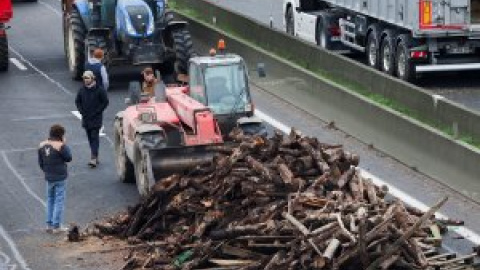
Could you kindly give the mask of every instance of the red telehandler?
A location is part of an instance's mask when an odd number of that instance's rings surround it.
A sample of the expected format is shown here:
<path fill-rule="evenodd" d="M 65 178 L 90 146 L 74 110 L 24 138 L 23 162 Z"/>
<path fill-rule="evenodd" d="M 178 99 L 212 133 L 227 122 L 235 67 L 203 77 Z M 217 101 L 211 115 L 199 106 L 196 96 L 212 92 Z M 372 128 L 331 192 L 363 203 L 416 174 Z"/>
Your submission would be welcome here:
<path fill-rule="evenodd" d="M 5 24 L 9 22 L 13 15 L 12 5 L 10 0 L 0 0 L 0 71 L 7 71 L 9 66 L 8 47 L 7 31 L 5 31 L 9 28 Z"/>

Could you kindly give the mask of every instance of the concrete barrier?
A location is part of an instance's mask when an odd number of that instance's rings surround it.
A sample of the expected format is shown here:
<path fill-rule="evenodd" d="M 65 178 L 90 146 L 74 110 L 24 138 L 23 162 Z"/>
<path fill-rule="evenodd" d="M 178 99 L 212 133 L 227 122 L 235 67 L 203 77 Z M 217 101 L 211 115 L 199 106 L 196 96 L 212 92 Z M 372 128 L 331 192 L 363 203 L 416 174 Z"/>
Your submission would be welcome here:
<path fill-rule="evenodd" d="M 224 32 L 213 29 L 208 25 L 199 21 L 187 18 L 192 36 L 198 41 L 205 44 L 213 44 L 220 38 L 225 38 L 229 50 L 242 55 L 252 69 L 259 61 L 267 65 L 268 81 L 253 77 L 253 83 L 265 90 L 316 116 L 325 121 L 334 121 L 337 127 L 382 151 L 396 158 L 402 162 L 438 180 L 480 203 L 480 182 L 478 178 L 480 174 L 480 151 L 460 142 L 453 140 L 432 128 L 387 108 L 378 105 L 363 96 L 340 85 L 324 80 L 312 72 L 294 65 L 251 44 L 246 43 Z M 444 104 L 437 104 L 443 108 Z"/>
<path fill-rule="evenodd" d="M 313 72 L 319 72 L 332 81 L 341 83 L 366 96 L 373 94 L 379 95 L 391 101 L 395 102 L 397 109 L 432 126 L 436 126 L 442 130 L 449 130 L 454 124 L 458 129 L 459 135 L 471 138 L 480 143 L 480 113 L 470 110 L 461 105 L 447 101 L 438 100 L 428 92 L 420 88 L 384 74 L 346 57 L 324 50 L 278 31 L 274 30 L 259 22 L 245 17 L 233 11 L 227 10 L 202 0 L 175 0 L 174 4 L 178 8 L 201 20 L 214 24 L 221 29 L 277 55 L 292 61 Z"/>

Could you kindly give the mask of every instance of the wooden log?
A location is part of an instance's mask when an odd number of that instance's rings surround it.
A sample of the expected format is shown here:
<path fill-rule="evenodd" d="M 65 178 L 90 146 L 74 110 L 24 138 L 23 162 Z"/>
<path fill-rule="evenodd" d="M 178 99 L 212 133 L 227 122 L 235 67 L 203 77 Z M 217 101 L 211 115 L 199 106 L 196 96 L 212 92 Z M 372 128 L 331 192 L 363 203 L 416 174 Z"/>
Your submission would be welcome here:
<path fill-rule="evenodd" d="M 279 164 L 277 167 L 277 168 L 284 183 L 288 185 L 292 184 L 294 177 L 293 173 L 290 170 L 285 164 Z"/>
<path fill-rule="evenodd" d="M 282 216 L 286 219 L 298 229 L 304 236 L 308 236 L 310 235 L 310 231 L 300 222 L 294 217 L 288 213 L 284 212 L 283 211 Z M 307 239 L 308 243 L 312 246 L 316 253 L 321 256 L 323 255 L 322 253 L 312 239 Z"/>
<path fill-rule="evenodd" d="M 340 242 L 338 239 L 334 238 L 330 240 L 328 245 L 326 249 L 323 254 L 323 258 L 328 259 L 326 260 L 331 261 L 332 260 L 335 253 L 340 246 Z"/>
<path fill-rule="evenodd" d="M 392 265 L 400 259 L 400 255 L 392 255 L 391 257 L 386 260 L 380 265 L 380 269 L 385 270 L 389 269 Z"/>
<path fill-rule="evenodd" d="M 353 178 L 353 175 L 354 177 L 356 171 L 354 167 L 351 167 L 349 170 L 342 174 L 342 175 L 337 183 L 338 187 L 342 189 L 345 185 L 349 183 Z"/>
<path fill-rule="evenodd" d="M 251 169 L 252 169 L 259 174 L 265 179 L 270 182 L 274 181 L 273 180 L 272 176 L 269 169 L 260 162 L 251 156 L 246 156 L 246 158 L 245 158 Z"/>
<path fill-rule="evenodd" d="M 417 229 L 427 220 L 438 211 L 448 199 L 448 197 L 445 197 L 437 203 L 431 208 L 408 230 L 388 248 L 384 255 L 373 262 L 366 270 L 374 270 L 387 259 L 393 255 L 398 249 L 403 242 L 410 238 Z"/>

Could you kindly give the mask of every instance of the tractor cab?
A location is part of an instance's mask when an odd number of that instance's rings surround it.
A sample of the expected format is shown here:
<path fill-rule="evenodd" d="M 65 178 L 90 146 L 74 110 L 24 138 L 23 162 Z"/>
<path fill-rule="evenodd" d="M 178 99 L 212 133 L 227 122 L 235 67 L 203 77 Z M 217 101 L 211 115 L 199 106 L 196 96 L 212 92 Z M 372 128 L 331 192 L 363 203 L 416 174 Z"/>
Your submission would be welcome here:
<path fill-rule="evenodd" d="M 259 133 L 251 130 L 263 129 L 262 121 L 254 116 L 254 107 L 252 102 L 248 80 L 248 70 L 244 61 L 240 56 L 233 54 L 221 54 L 215 55 L 196 57 L 191 58 L 189 64 L 189 92 L 190 97 L 210 108 L 214 114 L 218 122 L 223 134 L 227 134 L 236 126 L 248 128 L 248 133 Z"/>

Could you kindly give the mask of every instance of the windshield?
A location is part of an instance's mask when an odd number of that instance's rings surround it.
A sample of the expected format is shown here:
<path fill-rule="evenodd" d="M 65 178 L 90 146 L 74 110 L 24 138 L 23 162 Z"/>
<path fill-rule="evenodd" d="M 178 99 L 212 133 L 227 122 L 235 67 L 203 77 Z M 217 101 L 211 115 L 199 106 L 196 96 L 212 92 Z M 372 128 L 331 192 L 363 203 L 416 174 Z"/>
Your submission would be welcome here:
<path fill-rule="evenodd" d="M 241 112 L 245 111 L 245 107 L 248 103 L 249 98 L 246 88 L 246 82 L 244 66 L 240 64 L 212 66 L 207 67 L 205 71 L 205 82 L 208 105 L 215 114 L 228 114 L 232 112 Z"/>

